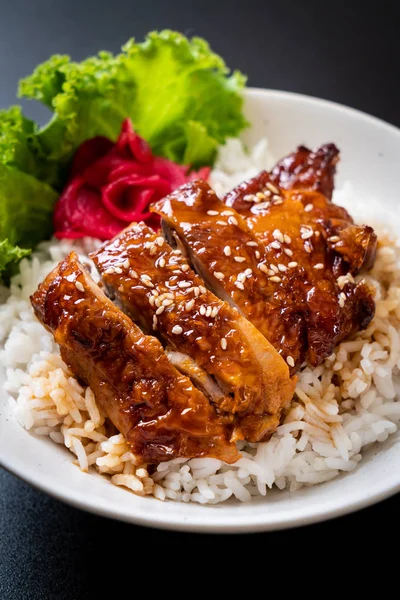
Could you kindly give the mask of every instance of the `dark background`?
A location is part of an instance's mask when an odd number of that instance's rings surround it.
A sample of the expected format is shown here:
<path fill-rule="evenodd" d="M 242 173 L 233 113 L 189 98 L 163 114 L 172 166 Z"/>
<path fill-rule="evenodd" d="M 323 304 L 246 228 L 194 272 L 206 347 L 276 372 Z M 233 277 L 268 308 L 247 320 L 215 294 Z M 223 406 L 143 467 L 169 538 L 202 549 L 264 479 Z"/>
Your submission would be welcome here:
<path fill-rule="evenodd" d="M 400 126 L 399 43 L 400 10 L 395 1 L 374 3 L 372 11 L 366 2 L 281 1 L 229 0 L 168 0 L 43 0 L 2 0 L 1 4 L 0 37 L 0 108 L 14 103 L 18 78 L 30 73 L 34 66 L 54 53 L 67 53 L 78 60 L 101 49 L 116 51 L 131 36 L 141 39 L 151 29 L 170 28 L 205 37 L 230 66 L 247 73 L 250 85 L 294 91 L 330 99 L 358 108 Z M 75 510 L 48 497 L 3 471 L 0 475 L 0 600 L 77 599 L 95 598 L 104 588 L 108 573 L 113 573 L 111 580 L 126 581 L 131 597 L 143 572 L 138 568 L 158 567 L 168 556 L 178 567 L 191 557 L 195 548 L 202 553 L 204 574 L 225 554 L 233 554 L 236 549 L 269 548 L 278 559 L 300 548 L 304 552 L 308 545 L 317 552 L 341 541 L 347 549 L 368 533 L 369 542 L 396 528 L 398 496 L 351 516 L 297 530 L 242 536 L 217 536 L 174 533 L 141 528 L 114 522 Z M 160 592 L 168 583 L 164 577 L 149 580 L 149 589 Z M 42 108 L 24 105 L 29 115 L 43 120 L 47 116 Z M 179 592 L 179 584 L 175 583 L 174 592 Z"/>

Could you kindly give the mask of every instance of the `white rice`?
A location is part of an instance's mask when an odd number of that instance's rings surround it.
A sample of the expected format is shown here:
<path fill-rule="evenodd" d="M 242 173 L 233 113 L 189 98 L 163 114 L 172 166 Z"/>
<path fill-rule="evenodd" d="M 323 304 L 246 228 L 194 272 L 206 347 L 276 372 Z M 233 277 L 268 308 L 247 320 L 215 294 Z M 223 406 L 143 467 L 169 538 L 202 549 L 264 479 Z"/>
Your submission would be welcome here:
<path fill-rule="evenodd" d="M 99 408 L 91 390 L 80 386 L 61 359 L 57 345 L 35 318 L 29 303 L 29 296 L 48 272 L 74 247 L 84 261 L 98 242 L 87 238 L 78 242 L 47 242 L 40 245 L 32 259 L 22 260 L 19 274 L 13 278 L 9 298 L 0 308 L 0 367 L 6 370 L 5 387 L 16 418 L 25 429 L 38 436 L 50 436 L 55 443 L 65 445 L 75 456 L 75 462 L 84 472 L 93 469 L 111 477 L 111 482 L 142 495 L 152 495 L 159 499 L 216 504 L 233 496 L 244 503 L 255 496 L 265 496 L 272 487 L 294 491 L 302 487 L 324 482 L 356 468 L 365 447 L 376 442 L 383 442 L 395 431 L 400 420 L 400 405 L 398 401 L 400 357 L 400 244 L 381 228 L 381 245 L 374 268 L 367 278 L 376 288 L 376 316 L 367 330 L 340 344 L 324 364 L 314 369 L 305 368 L 301 373 L 292 406 L 284 421 L 268 442 L 256 444 L 240 444 L 242 458 L 232 466 L 215 459 L 178 459 L 160 464 L 152 475 L 137 464 L 122 434 L 115 434 Z M 238 141 L 231 141 L 222 152 L 212 175 L 212 183 L 220 194 L 245 178 L 253 175 L 272 163 L 266 142 L 262 140 L 248 157 Z M 338 195 L 341 203 L 354 208 L 354 193 L 348 185 Z"/>

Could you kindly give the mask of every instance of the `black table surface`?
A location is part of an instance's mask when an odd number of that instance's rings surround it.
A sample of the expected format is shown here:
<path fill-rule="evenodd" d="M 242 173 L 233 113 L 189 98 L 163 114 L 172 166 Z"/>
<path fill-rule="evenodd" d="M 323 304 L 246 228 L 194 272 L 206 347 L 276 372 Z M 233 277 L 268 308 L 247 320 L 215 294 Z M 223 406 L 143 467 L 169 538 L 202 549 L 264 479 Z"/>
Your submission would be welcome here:
<path fill-rule="evenodd" d="M 1 3 L 0 36 L 0 108 L 16 102 L 15 93 L 18 79 L 31 71 L 35 65 L 54 53 L 67 53 L 77 60 L 102 49 L 115 51 L 131 36 L 141 39 L 148 30 L 167 28 L 205 37 L 230 66 L 247 73 L 249 85 L 288 90 L 326 98 L 358 108 L 400 126 L 398 67 L 400 60 L 398 32 L 400 13 L 395 1 L 376 3 L 373 11 L 363 2 L 307 2 L 238 0 L 108 0 L 15 0 Z M 145 548 L 157 558 L 158 549 L 176 545 L 219 552 L 236 543 L 249 545 L 263 540 L 279 551 L 304 544 L 304 540 L 318 548 L 326 540 L 344 539 L 366 529 L 373 535 L 392 528 L 398 506 L 398 496 L 355 514 L 301 529 L 244 536 L 216 536 L 176 533 L 141 528 L 90 515 L 65 505 L 30 487 L 4 471 L 0 471 L 0 598 L 4 600 L 47 599 L 82 599 L 95 597 L 103 588 L 103 578 L 98 576 L 98 551 L 102 549 L 107 554 L 108 568 L 119 574 L 122 566 L 120 548 L 126 541 L 131 543 L 133 561 L 136 554 L 135 548 Z M 40 119 L 45 119 L 45 113 L 40 107 L 25 104 L 28 114 Z"/>

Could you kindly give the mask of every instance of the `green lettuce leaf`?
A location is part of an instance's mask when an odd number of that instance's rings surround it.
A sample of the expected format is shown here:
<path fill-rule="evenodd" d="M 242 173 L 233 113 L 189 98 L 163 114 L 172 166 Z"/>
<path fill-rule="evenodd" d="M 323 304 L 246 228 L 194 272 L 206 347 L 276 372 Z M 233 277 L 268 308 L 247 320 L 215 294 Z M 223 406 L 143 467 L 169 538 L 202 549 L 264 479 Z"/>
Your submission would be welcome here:
<path fill-rule="evenodd" d="M 236 136 L 247 124 L 242 113 L 242 89 L 246 79 L 239 73 L 230 74 L 222 58 L 212 52 L 207 43 L 199 38 L 188 39 L 179 33 L 166 30 L 149 34 L 143 43 L 137 43 L 132 39 L 124 46 L 121 54 L 114 56 L 106 51 L 79 63 L 71 61 L 67 56 L 54 56 L 35 70 L 32 75 L 21 81 L 19 91 L 20 95 L 43 102 L 54 111 L 53 118 L 36 136 L 45 154 L 51 161 L 68 162 L 76 148 L 85 140 L 96 135 L 103 135 L 116 140 L 123 119 L 130 116 L 136 129 L 150 144 L 155 153 L 181 163 L 190 161 L 194 166 L 213 163 L 216 146 L 227 138 Z"/>
<path fill-rule="evenodd" d="M 13 245 L 6 239 L 0 242 L 0 280 L 8 277 L 8 275 L 12 273 L 12 271 L 16 264 L 24 257 L 30 254 L 31 250 L 27 249 L 23 249 L 17 246 Z"/>

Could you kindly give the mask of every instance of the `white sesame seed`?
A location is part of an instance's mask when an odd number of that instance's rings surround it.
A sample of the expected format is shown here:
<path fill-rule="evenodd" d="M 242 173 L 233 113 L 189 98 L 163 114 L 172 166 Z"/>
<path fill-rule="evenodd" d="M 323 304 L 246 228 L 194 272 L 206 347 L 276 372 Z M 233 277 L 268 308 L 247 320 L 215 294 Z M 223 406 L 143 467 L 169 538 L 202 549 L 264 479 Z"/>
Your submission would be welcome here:
<path fill-rule="evenodd" d="M 153 330 L 155 330 L 157 325 L 158 319 L 156 315 L 153 315 Z"/>
<path fill-rule="evenodd" d="M 244 284 L 240 281 L 236 281 L 235 284 L 235 286 L 241 290 L 244 290 Z"/>
<path fill-rule="evenodd" d="M 276 203 L 280 201 L 281 201 L 281 197 L 279 195 L 275 194 L 272 197 L 272 201 L 274 201 Z"/>
<path fill-rule="evenodd" d="M 199 310 L 200 314 L 204 316 L 206 313 L 206 307 L 203 305 L 201 305 Z"/>
<path fill-rule="evenodd" d="M 208 210 L 207 213 L 210 216 L 216 216 L 220 213 L 218 211 L 212 210 Z"/>
<path fill-rule="evenodd" d="M 253 202 L 255 198 L 255 195 L 253 194 L 246 194 L 243 198 L 244 201 L 249 202 Z"/>
<path fill-rule="evenodd" d="M 275 275 L 275 276 L 270 277 L 270 281 L 275 282 L 281 282 L 281 278 Z"/>
<path fill-rule="evenodd" d="M 229 216 L 234 215 L 234 212 L 230 210 L 225 210 L 221 212 L 221 216 Z"/>
<path fill-rule="evenodd" d="M 189 266 L 188 264 L 185 264 L 181 265 L 181 270 L 184 272 L 188 271 L 190 267 Z"/>
<path fill-rule="evenodd" d="M 269 276 L 274 276 L 275 274 L 275 272 L 273 270 L 269 269 L 268 268 L 267 273 Z"/>
<path fill-rule="evenodd" d="M 176 275 L 180 275 L 181 274 L 181 270 L 180 269 L 176 269 L 171 272 Z"/>
<path fill-rule="evenodd" d="M 162 304 L 162 299 L 158 298 L 160 297 L 155 297 L 154 304 L 157 308 L 161 306 L 162 305 L 161 302 Z"/>
<path fill-rule="evenodd" d="M 292 241 L 290 236 L 286 234 L 284 234 L 284 241 L 286 244 L 290 244 L 291 242 Z"/>
<path fill-rule="evenodd" d="M 162 236 L 158 236 L 160 237 L 157 237 L 155 241 L 158 246 L 161 247 L 164 245 L 164 241 L 165 241 L 163 237 Z"/>
<path fill-rule="evenodd" d="M 117 274 L 121 274 L 122 273 L 122 269 L 119 267 L 115 267 L 115 271 Z"/>
<path fill-rule="evenodd" d="M 185 335 L 187 336 L 191 335 L 194 331 L 195 330 L 189 330 L 187 331 L 186 331 Z M 186 388 L 189 390 L 192 388 Z"/>
<path fill-rule="evenodd" d="M 263 192 L 266 197 L 270 197 L 272 194 L 272 192 L 268 189 L 267 188 L 263 190 Z"/>
<path fill-rule="evenodd" d="M 75 285 L 76 287 L 79 291 L 84 292 L 84 287 L 81 282 L 77 281 L 76 280 Z"/>
<path fill-rule="evenodd" d="M 197 286 L 193 288 L 193 290 L 195 297 L 198 297 L 200 294 L 200 288 Z"/>
<path fill-rule="evenodd" d="M 340 240 L 339 236 L 330 236 L 332 237 L 328 238 L 328 241 L 334 243 L 338 242 Z"/>
<path fill-rule="evenodd" d="M 245 257 L 237 256 L 235 256 L 234 259 L 236 262 L 241 263 L 245 261 L 246 259 Z"/>
<path fill-rule="evenodd" d="M 276 249 L 280 249 L 281 247 L 279 242 L 277 241 L 275 241 L 270 244 L 272 248 Z"/>
<path fill-rule="evenodd" d="M 275 207 L 276 205 L 280 205 L 283 204 L 283 200 L 281 199 L 277 200 L 276 199 L 274 203 Z"/>
<path fill-rule="evenodd" d="M 342 292 L 339 297 L 339 305 L 342 309 L 343 308 L 345 304 L 346 297 Z"/>
<path fill-rule="evenodd" d="M 154 245 L 150 248 L 150 255 L 154 255 L 157 251 L 157 247 L 158 246 Z"/>
<path fill-rule="evenodd" d="M 140 278 L 143 281 L 147 280 L 151 280 L 151 277 L 150 276 L 146 274 L 142 274 Z"/>
<path fill-rule="evenodd" d="M 114 267 L 111 267 L 107 268 L 104 272 L 105 275 L 112 274 L 116 273 L 115 272 Z"/>
<path fill-rule="evenodd" d="M 133 278 L 138 278 L 138 274 L 135 270 L 131 269 L 130 268 L 129 275 Z"/>
<path fill-rule="evenodd" d="M 220 345 L 222 349 L 222 350 L 226 350 L 227 348 L 227 342 L 226 338 L 222 338 L 220 341 Z"/>
<path fill-rule="evenodd" d="M 175 249 L 174 251 L 173 249 L 173 254 L 177 255 L 181 255 L 181 251 L 179 249 Z"/>
<path fill-rule="evenodd" d="M 227 256 L 227 257 L 231 255 L 231 247 L 229 246 L 225 246 L 223 250 L 225 256 Z"/>
<path fill-rule="evenodd" d="M 287 362 L 289 366 L 294 367 L 295 363 L 293 358 L 292 356 L 288 356 L 286 359 L 286 363 Z"/>
<path fill-rule="evenodd" d="M 218 225 L 225 226 L 228 224 L 226 221 L 221 220 L 217 220 L 216 222 Z"/>
<path fill-rule="evenodd" d="M 164 268 L 166 263 L 165 264 L 165 260 L 162 256 L 162 258 L 160 258 L 158 262 L 158 266 L 161 268 Z"/>
<path fill-rule="evenodd" d="M 178 283 L 178 287 L 181 289 L 185 289 L 191 286 L 191 283 L 186 281 L 182 281 Z"/>
<path fill-rule="evenodd" d="M 185 308 L 186 311 L 190 311 L 194 306 L 195 302 L 194 299 L 192 299 L 186 303 Z"/>
<path fill-rule="evenodd" d="M 307 253 L 311 254 L 312 252 L 312 248 L 308 242 L 307 241 L 304 245 L 304 248 Z"/>
<path fill-rule="evenodd" d="M 306 212 L 309 212 L 313 210 L 314 207 L 312 203 L 308 203 L 304 208 L 305 213 Z"/>
<path fill-rule="evenodd" d="M 322 263 L 318 263 L 314 265 L 314 269 L 315 269 L 319 270 L 324 268 L 324 264 Z"/>
<path fill-rule="evenodd" d="M 258 245 L 259 244 L 255 241 L 250 241 L 246 242 L 246 245 L 250 247 L 257 247 Z"/>
<path fill-rule="evenodd" d="M 287 248 L 285 248 L 284 251 L 287 256 L 293 256 L 293 251 L 291 249 Z"/>
<path fill-rule="evenodd" d="M 173 293 L 169 292 L 167 292 L 163 294 L 164 298 L 174 300 L 175 297 Z"/>
<path fill-rule="evenodd" d="M 256 195 L 257 198 L 261 199 L 265 199 L 265 194 L 261 192 L 257 192 Z"/>
<path fill-rule="evenodd" d="M 306 240 L 312 237 L 314 233 L 314 232 L 311 228 L 305 227 L 301 227 L 300 230 L 301 234 L 301 238 L 304 240 Z"/>
<path fill-rule="evenodd" d="M 278 270 L 282 272 L 284 272 L 288 269 L 287 268 L 286 266 L 282 264 L 278 264 Z"/>
<path fill-rule="evenodd" d="M 143 282 L 146 287 L 154 288 L 154 284 L 150 281 L 147 281 L 147 280 Z"/>
<path fill-rule="evenodd" d="M 252 274 L 252 269 L 249 268 L 245 270 L 244 273 L 244 274 L 246 277 L 250 277 Z"/>
<path fill-rule="evenodd" d="M 266 274 L 268 274 L 268 270 L 269 271 L 267 267 L 264 263 L 260 263 L 258 266 L 259 270 Z"/>
<path fill-rule="evenodd" d="M 165 306 L 161 305 L 158 309 L 157 307 L 156 314 L 156 315 L 160 315 L 165 309 Z"/>
<path fill-rule="evenodd" d="M 216 317 L 219 311 L 219 307 L 218 306 L 214 306 L 212 310 L 211 317 L 214 318 Z"/>
<path fill-rule="evenodd" d="M 122 265 L 125 269 L 129 269 L 130 265 L 130 263 L 129 258 L 126 258 Z"/>
<path fill-rule="evenodd" d="M 275 229 L 272 234 L 275 240 L 280 241 L 278 242 L 284 243 L 284 237 L 280 230 L 279 229 Z"/>
<path fill-rule="evenodd" d="M 162 305 L 166 307 L 173 305 L 173 300 L 169 298 L 166 298 L 162 300 Z"/>
<path fill-rule="evenodd" d="M 231 216 L 228 218 L 228 222 L 229 224 L 237 226 L 238 225 L 238 221 L 237 220 L 234 216 Z"/>
<path fill-rule="evenodd" d="M 260 259 L 261 255 L 259 251 L 257 249 L 255 252 L 255 257 L 258 261 Z"/>
<path fill-rule="evenodd" d="M 183 331 L 183 328 L 181 326 L 177 325 L 176 325 L 171 329 L 172 333 L 176 335 L 180 335 Z"/>
<path fill-rule="evenodd" d="M 270 268 L 273 272 L 278 273 L 279 271 L 276 265 L 272 264 L 271 263 Z"/>
<path fill-rule="evenodd" d="M 149 298 L 149 302 L 151 306 L 154 306 L 155 302 L 155 298 L 154 296 L 150 296 Z"/>
<path fill-rule="evenodd" d="M 207 289 L 204 286 L 200 285 L 198 289 L 199 289 L 199 290 L 202 294 L 206 294 L 207 293 Z"/>
<path fill-rule="evenodd" d="M 289 262 L 288 265 L 289 268 L 294 268 L 298 266 L 298 263 L 295 261 L 291 261 L 293 262 Z"/>
<path fill-rule="evenodd" d="M 73 303 L 76 305 L 84 301 L 84 299 L 82 298 L 77 300 Z"/>
<path fill-rule="evenodd" d="M 274 185 L 271 182 L 267 182 L 266 185 L 267 188 L 273 193 L 278 195 L 279 193 L 279 189 Z"/>
<path fill-rule="evenodd" d="M 225 276 L 222 272 L 220 272 L 214 271 L 214 276 L 219 280 L 223 280 Z"/>
<path fill-rule="evenodd" d="M 211 306 L 207 306 L 206 312 L 205 316 L 208 317 L 210 317 L 212 312 L 212 308 Z"/>

